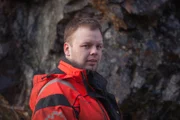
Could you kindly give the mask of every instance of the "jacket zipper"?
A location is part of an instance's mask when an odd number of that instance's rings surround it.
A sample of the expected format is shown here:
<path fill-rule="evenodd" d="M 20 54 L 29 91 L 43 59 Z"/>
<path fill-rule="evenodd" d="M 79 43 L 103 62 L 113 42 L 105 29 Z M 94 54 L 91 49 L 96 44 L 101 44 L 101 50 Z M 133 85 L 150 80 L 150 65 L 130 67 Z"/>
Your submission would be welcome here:
<path fill-rule="evenodd" d="M 104 120 L 108 120 L 107 115 L 105 112 L 105 111 L 102 107 L 102 106 L 97 99 L 96 101 L 101 109 L 104 116 Z"/>

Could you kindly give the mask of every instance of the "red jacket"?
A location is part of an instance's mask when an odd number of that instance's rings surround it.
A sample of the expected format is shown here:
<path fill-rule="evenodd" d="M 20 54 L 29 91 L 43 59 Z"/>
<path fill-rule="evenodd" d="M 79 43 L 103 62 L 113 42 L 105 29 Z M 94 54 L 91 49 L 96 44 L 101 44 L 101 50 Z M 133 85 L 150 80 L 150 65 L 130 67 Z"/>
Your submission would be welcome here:
<path fill-rule="evenodd" d="M 99 94 L 95 91 L 100 91 L 94 86 L 96 85 L 91 84 L 89 79 L 92 75 L 89 77 L 86 70 L 76 68 L 69 64 L 61 60 L 58 69 L 59 70 L 58 74 L 42 75 L 35 75 L 33 81 L 33 87 L 30 98 L 30 107 L 33 112 L 32 119 L 33 120 L 78 120 L 76 119 L 83 120 L 110 120 L 110 117 L 114 116 L 114 114 L 106 110 L 110 107 L 112 106 L 107 106 L 108 102 L 108 99 L 106 102 L 106 97 L 103 97 L 104 95 Z M 105 110 L 105 107 L 109 107 L 107 108 Z M 120 112 L 116 110 L 115 112 Z"/>

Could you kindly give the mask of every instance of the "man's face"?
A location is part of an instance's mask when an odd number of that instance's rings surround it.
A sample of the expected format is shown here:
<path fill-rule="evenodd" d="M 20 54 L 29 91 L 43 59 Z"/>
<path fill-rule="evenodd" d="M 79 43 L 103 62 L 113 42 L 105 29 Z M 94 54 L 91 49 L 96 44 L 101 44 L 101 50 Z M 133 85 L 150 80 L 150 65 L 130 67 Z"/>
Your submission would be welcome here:
<path fill-rule="evenodd" d="M 103 39 L 101 33 L 99 29 L 93 30 L 91 30 L 87 27 L 79 27 L 73 34 L 71 38 L 71 43 L 65 43 L 64 46 L 64 51 L 66 55 L 66 58 L 69 60 L 74 64 L 80 68 L 91 70 L 95 71 L 97 68 L 99 62 L 100 62 L 102 54 L 103 44 Z"/>

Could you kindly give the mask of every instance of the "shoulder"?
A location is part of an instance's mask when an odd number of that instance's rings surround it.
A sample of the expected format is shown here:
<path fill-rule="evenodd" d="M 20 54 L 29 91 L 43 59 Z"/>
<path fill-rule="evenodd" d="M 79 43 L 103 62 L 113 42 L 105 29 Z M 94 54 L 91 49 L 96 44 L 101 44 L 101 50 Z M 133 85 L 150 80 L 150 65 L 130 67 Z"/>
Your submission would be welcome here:
<path fill-rule="evenodd" d="M 45 97 L 49 95 L 56 94 L 66 94 L 71 92 L 75 90 L 74 86 L 72 84 L 66 80 L 58 78 L 55 78 L 51 80 L 44 85 L 41 89 L 39 93 L 39 96 L 40 98 Z"/>

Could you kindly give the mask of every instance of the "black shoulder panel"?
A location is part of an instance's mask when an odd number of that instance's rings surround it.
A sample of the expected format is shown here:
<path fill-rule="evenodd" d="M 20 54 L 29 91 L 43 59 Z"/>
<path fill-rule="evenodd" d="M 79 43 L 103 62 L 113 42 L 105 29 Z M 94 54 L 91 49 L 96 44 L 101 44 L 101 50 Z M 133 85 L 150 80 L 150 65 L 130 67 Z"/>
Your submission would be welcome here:
<path fill-rule="evenodd" d="M 41 101 L 40 99 L 36 105 L 35 110 L 35 112 L 43 108 L 55 106 L 61 105 L 65 106 L 72 107 L 65 96 L 61 94 L 53 94 L 55 95 L 51 95 L 41 99 Z"/>

